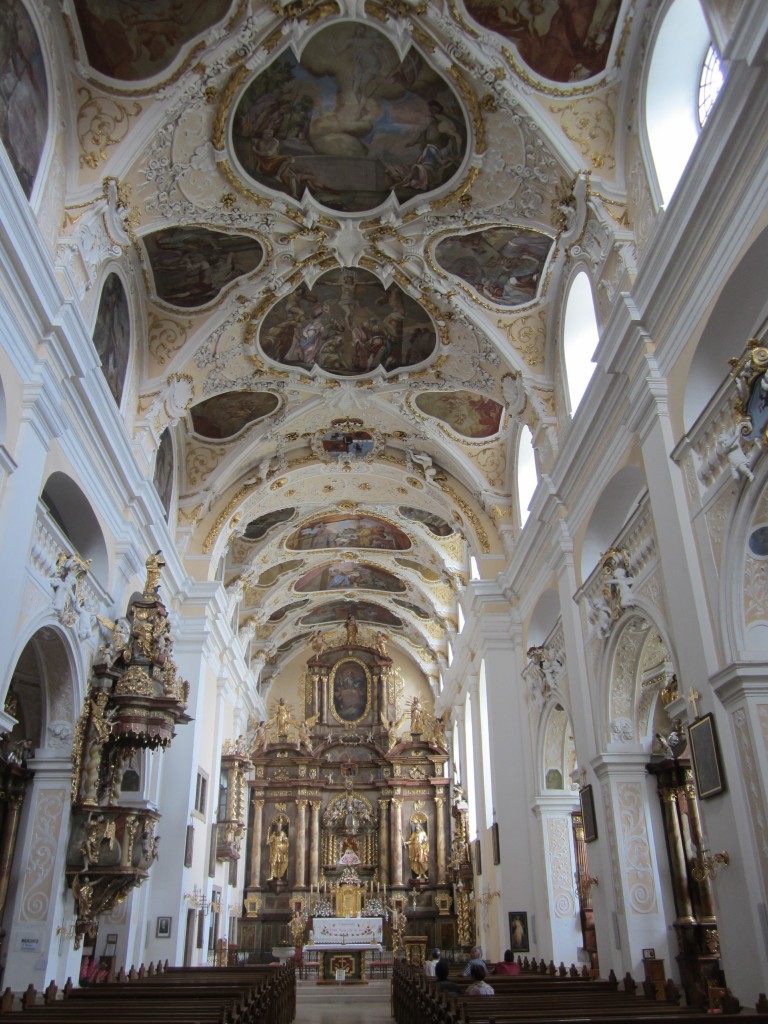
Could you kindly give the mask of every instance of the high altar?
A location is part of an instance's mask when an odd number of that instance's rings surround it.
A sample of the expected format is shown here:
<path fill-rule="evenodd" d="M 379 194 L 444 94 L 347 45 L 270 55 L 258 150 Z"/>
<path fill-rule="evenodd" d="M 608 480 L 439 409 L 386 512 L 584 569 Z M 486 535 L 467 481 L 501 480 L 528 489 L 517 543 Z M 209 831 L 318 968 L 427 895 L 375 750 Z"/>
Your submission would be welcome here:
<path fill-rule="evenodd" d="M 232 796 L 233 819 L 218 822 L 225 835 L 248 834 L 245 914 L 238 931 L 241 949 L 268 950 L 285 942 L 289 928 L 293 945 L 303 945 L 311 933 L 317 946 L 329 928 L 376 927 L 376 940 L 366 946 L 391 945 L 408 931 L 428 936 L 428 943 L 447 947 L 472 941 L 463 886 L 453 889 L 459 873 L 468 867 L 462 827 L 451 851 L 450 820 L 458 821 L 456 808 L 450 809 L 444 722 L 432 713 L 430 695 L 406 694 L 403 679 L 387 653 L 384 635 L 359 626 L 351 616 L 343 628 L 315 634 L 296 702 L 282 698 L 270 707 L 267 722 L 254 723 L 244 751 L 253 766 L 253 780 L 238 776 L 239 795 Z M 250 798 L 246 831 L 241 801 L 247 791 Z"/>

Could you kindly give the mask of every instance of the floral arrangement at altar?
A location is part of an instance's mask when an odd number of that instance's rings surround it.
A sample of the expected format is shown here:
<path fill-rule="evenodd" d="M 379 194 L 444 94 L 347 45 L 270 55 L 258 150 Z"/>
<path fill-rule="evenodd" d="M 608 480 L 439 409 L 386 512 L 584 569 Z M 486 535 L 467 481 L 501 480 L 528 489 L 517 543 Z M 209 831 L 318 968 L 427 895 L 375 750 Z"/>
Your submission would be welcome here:
<path fill-rule="evenodd" d="M 330 900 L 323 896 L 320 896 L 315 899 L 312 904 L 311 912 L 314 917 L 335 917 L 335 911 Z"/>
<path fill-rule="evenodd" d="M 388 914 L 382 902 L 378 897 L 373 897 L 375 898 L 368 899 L 362 911 L 362 917 L 378 917 L 387 918 Z"/>

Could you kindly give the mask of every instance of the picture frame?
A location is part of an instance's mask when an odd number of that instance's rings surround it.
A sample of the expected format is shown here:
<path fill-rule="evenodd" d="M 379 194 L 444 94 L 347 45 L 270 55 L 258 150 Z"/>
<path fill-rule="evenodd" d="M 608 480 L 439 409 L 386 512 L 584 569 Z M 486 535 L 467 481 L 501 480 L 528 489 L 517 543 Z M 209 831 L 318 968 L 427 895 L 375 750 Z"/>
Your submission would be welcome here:
<path fill-rule="evenodd" d="M 172 918 L 163 916 L 164 917 L 157 917 L 156 922 L 156 937 L 161 938 L 170 938 L 171 934 L 171 930 Z"/>
<path fill-rule="evenodd" d="M 708 799 L 722 793 L 726 789 L 714 717 L 710 712 L 693 721 L 688 727 L 689 748 L 698 794 L 701 799 Z"/>
<path fill-rule="evenodd" d="M 482 863 L 481 844 L 479 839 L 475 839 L 470 843 L 471 860 L 473 872 L 476 876 L 482 876 Z"/>
<path fill-rule="evenodd" d="M 509 911 L 510 948 L 514 955 L 530 952 L 528 924 L 528 916 L 527 912 L 517 911 Z"/>
<path fill-rule="evenodd" d="M 645 960 L 651 960 L 656 958 L 655 948 L 644 948 L 642 951 L 642 958 Z"/>
<path fill-rule="evenodd" d="M 598 838 L 593 792 L 591 784 L 586 784 L 580 788 L 579 794 L 584 834 L 584 841 L 588 843 L 594 841 Z"/>
<path fill-rule="evenodd" d="M 499 865 L 501 861 L 500 854 L 499 825 L 495 821 L 491 827 L 491 836 L 493 859 L 493 865 Z"/>

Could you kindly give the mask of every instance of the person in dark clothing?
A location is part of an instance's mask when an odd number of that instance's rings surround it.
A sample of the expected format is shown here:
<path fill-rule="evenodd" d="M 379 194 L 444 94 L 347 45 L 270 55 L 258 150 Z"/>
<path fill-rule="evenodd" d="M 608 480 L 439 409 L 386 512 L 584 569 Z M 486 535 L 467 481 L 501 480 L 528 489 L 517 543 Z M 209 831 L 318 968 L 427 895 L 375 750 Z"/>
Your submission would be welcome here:
<path fill-rule="evenodd" d="M 436 988 L 437 989 L 448 994 L 456 995 L 461 994 L 461 987 L 454 982 L 448 980 L 449 968 L 448 960 L 440 959 L 435 966 Z"/>

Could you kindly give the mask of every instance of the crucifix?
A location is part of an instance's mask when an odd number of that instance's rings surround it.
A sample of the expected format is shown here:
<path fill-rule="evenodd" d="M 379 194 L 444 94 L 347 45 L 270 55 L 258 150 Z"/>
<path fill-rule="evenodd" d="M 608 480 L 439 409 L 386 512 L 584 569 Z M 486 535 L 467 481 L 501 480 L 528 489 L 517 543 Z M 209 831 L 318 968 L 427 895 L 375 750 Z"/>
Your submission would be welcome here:
<path fill-rule="evenodd" d="M 694 719 L 698 719 L 699 715 L 697 705 L 697 701 L 701 699 L 701 694 L 691 686 L 686 700 L 692 705 L 694 713 Z"/>

